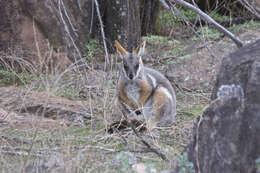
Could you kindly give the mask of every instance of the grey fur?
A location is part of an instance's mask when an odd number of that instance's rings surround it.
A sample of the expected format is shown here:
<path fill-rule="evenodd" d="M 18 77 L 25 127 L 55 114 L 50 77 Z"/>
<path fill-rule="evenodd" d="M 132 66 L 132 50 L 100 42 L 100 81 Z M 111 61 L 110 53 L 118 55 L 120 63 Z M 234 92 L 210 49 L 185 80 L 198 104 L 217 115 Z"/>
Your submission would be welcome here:
<path fill-rule="evenodd" d="M 120 107 L 121 111 L 128 114 L 127 116 L 131 118 L 135 118 L 148 121 L 153 120 L 157 121 L 157 126 L 166 126 L 170 125 L 174 122 L 176 114 L 176 98 L 174 90 L 170 82 L 164 75 L 157 71 L 147 67 L 144 67 L 141 57 L 137 55 L 142 55 L 144 50 L 144 46 L 142 46 L 139 52 L 129 53 L 123 56 L 121 55 L 122 59 L 123 59 L 122 63 L 120 67 L 120 75 L 119 82 L 124 82 L 125 86 L 124 90 L 129 100 L 136 104 L 141 94 L 141 90 L 137 84 L 143 80 L 146 80 L 149 85 L 152 89 L 152 91 L 148 99 L 142 109 L 142 115 L 136 115 L 133 110 L 126 105 Z M 168 96 L 165 102 L 159 115 L 159 119 L 155 120 L 154 111 L 152 105 L 154 100 L 153 96 L 157 90 L 161 90 Z"/>

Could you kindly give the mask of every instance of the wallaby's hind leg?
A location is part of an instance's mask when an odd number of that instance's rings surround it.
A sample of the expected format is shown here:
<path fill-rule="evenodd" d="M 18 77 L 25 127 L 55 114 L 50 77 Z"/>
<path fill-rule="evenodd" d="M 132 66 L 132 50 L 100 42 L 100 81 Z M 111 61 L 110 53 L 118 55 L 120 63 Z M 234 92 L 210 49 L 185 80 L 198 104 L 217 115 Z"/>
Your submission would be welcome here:
<path fill-rule="evenodd" d="M 150 120 L 148 120 L 147 127 L 148 125 L 148 129 L 152 130 L 154 128 L 159 125 L 165 125 L 172 122 L 174 120 L 174 116 L 172 115 L 173 105 L 173 100 L 172 96 L 169 92 L 165 87 L 159 85 L 154 92 L 154 94 L 152 98 L 152 106 L 153 114 Z"/>

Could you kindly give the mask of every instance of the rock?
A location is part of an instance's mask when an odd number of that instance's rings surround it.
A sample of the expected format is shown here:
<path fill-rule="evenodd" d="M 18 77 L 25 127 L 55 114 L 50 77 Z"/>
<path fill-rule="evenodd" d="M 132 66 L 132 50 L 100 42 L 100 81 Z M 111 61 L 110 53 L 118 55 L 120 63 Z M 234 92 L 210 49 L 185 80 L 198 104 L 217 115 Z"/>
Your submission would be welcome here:
<path fill-rule="evenodd" d="M 75 125 L 84 126 L 84 120 L 90 119 L 90 113 L 89 104 L 85 101 L 74 101 L 64 98 L 52 95 L 48 93 L 44 92 L 28 91 L 21 89 L 13 87 L 2 87 L 0 90 L 0 106 L 5 108 L 5 111 L 3 111 L 1 116 L 3 120 L 10 118 L 11 118 L 10 122 L 17 121 L 17 116 L 11 116 L 15 112 L 21 114 L 26 114 L 26 113 L 52 119 L 64 119 L 71 122 Z M 5 112 L 9 111 L 13 112 L 6 118 L 5 113 Z"/>
<path fill-rule="evenodd" d="M 7 54 L 16 55 L 20 58 L 22 57 L 28 62 L 33 63 L 36 69 L 41 68 L 41 63 L 51 66 L 60 64 L 60 71 L 64 70 L 71 60 L 73 62 L 78 61 L 81 55 L 87 54 L 86 45 L 89 44 L 91 39 L 101 37 L 100 32 L 99 23 L 96 11 L 96 7 L 93 0 L 82 0 L 78 1 L 68 0 L 14 0 L 12 1 L 0 0 L 0 52 L 4 52 Z M 116 0 L 107 1 L 101 0 L 100 5 L 101 16 L 105 27 L 106 37 L 109 43 L 113 43 L 115 39 L 119 39 L 128 47 L 137 43 L 140 38 L 140 25 L 138 1 L 125 2 Z M 114 48 L 114 44 L 107 44 L 109 48 Z M 8 62 L 8 57 L 4 60 Z M 53 64 L 49 59 L 53 60 Z"/>
<path fill-rule="evenodd" d="M 247 45 L 233 53 L 223 59 L 220 71 L 217 77 L 217 81 L 212 94 L 212 103 L 205 110 L 201 119 L 195 124 L 193 138 L 187 150 L 190 162 L 192 161 L 196 168 L 196 172 L 205 173 L 232 173 L 237 172 L 256 173 L 256 165 L 255 161 L 260 155 L 260 77 L 260 39 L 254 43 Z"/>
<path fill-rule="evenodd" d="M 65 3 L 58 4 L 58 1 L 46 1 L 18 0 L 10 1 L 0 0 L 0 15 L 1 19 L 0 26 L 0 51 L 3 51 L 9 54 L 11 49 L 12 54 L 18 54 L 18 55 L 34 65 L 39 68 L 41 63 L 46 63 L 48 58 L 52 57 L 55 64 L 56 65 L 60 64 L 62 70 L 70 63 L 68 59 L 69 58 L 73 61 L 72 56 L 68 54 L 69 50 L 74 53 L 75 50 L 67 35 L 65 28 L 64 20 L 68 22 L 67 17 L 70 16 L 71 26 L 67 26 L 71 37 L 75 41 L 75 45 L 81 50 L 86 42 L 86 35 L 85 31 L 90 28 L 91 12 L 91 4 L 90 0 L 79 1 L 81 3 L 74 3 L 69 0 L 61 1 Z M 80 9 L 81 6 L 86 6 L 87 8 Z M 77 31 L 74 31 L 76 27 Z"/>

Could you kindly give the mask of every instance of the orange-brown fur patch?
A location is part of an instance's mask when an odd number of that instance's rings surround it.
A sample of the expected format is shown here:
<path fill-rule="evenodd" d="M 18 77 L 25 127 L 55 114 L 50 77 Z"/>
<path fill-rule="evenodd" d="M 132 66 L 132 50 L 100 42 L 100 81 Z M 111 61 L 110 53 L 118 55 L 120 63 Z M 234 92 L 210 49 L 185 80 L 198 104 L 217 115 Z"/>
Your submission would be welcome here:
<path fill-rule="evenodd" d="M 142 41 L 138 46 L 133 52 L 133 53 L 137 54 L 139 51 L 144 41 Z"/>
<path fill-rule="evenodd" d="M 138 106 L 136 104 L 132 103 L 131 99 L 130 101 L 126 94 L 124 90 L 125 88 L 125 83 L 121 82 L 119 82 L 118 86 L 119 94 L 119 98 L 121 98 L 117 100 L 120 102 L 121 102 L 121 100 L 130 107 L 134 110 L 137 110 L 138 108 Z"/>
<path fill-rule="evenodd" d="M 119 82 L 118 87 L 119 92 L 119 96 L 121 100 L 123 100 L 125 104 L 126 104 L 134 110 L 137 110 L 142 108 L 147 101 L 152 91 L 152 89 L 151 87 L 144 78 L 143 78 L 141 82 L 138 85 L 141 90 L 140 96 L 138 101 L 138 105 L 134 104 L 127 96 L 124 90 L 125 88 L 125 83 L 121 82 Z"/>
<path fill-rule="evenodd" d="M 153 102 L 152 106 L 153 106 L 154 119 L 152 119 L 150 123 L 147 123 L 151 125 L 149 126 L 154 126 L 149 128 L 154 128 L 152 127 L 156 126 L 157 122 L 159 122 L 162 111 L 163 106 L 164 106 L 167 99 L 167 94 L 166 96 L 165 92 L 161 91 L 160 88 L 162 86 L 158 86 L 154 93 L 152 100 L 153 98 Z"/>
<path fill-rule="evenodd" d="M 115 40 L 115 44 L 118 51 L 123 55 L 129 54 L 128 53 L 121 45 L 117 40 Z"/>
<path fill-rule="evenodd" d="M 141 90 L 140 97 L 138 101 L 139 107 L 143 107 L 150 95 L 152 91 L 152 88 L 151 87 L 145 79 L 143 78 L 142 80 L 138 85 Z"/>

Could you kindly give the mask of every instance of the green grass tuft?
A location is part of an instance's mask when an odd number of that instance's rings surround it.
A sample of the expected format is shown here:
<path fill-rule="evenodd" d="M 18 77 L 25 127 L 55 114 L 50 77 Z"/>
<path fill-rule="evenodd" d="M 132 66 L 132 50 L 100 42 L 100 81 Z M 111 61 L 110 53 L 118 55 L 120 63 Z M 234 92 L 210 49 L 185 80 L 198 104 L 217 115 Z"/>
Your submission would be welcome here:
<path fill-rule="evenodd" d="M 12 72 L 4 70 L 0 70 L 0 87 L 2 86 L 15 85 L 13 84 L 19 85 L 23 85 L 28 84 L 36 79 L 36 76 L 32 74 L 26 73 L 20 73 Z"/>

